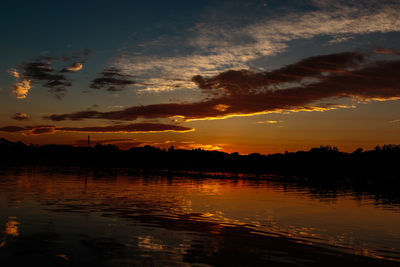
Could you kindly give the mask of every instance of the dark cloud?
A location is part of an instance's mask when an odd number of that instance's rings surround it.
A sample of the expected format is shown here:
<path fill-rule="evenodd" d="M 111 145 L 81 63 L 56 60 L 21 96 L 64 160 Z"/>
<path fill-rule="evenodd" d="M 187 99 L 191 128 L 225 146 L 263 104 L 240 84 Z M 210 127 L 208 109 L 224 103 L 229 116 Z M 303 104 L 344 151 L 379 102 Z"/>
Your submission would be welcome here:
<path fill-rule="evenodd" d="M 110 132 L 156 132 L 170 131 L 181 132 L 189 131 L 194 130 L 191 128 L 177 125 L 173 125 L 157 123 L 134 123 L 136 124 L 118 125 L 105 126 L 83 127 L 57 127 L 56 129 L 57 131 L 86 132 L 99 132 L 97 133 L 105 132 L 103 133 Z"/>
<path fill-rule="evenodd" d="M 29 116 L 25 113 L 15 113 L 12 117 L 12 119 L 19 121 L 28 121 L 30 120 Z"/>
<path fill-rule="evenodd" d="M 50 62 L 36 61 L 26 63 L 21 66 L 22 71 L 21 74 L 25 80 L 29 80 L 33 82 L 42 82 L 43 87 L 49 88 L 49 91 L 53 93 L 56 97 L 60 98 L 64 96 L 66 91 L 66 88 L 72 86 L 72 83 L 64 75 L 59 73 L 53 69 Z"/>
<path fill-rule="evenodd" d="M 22 127 L 18 126 L 10 126 L 0 127 L 0 131 L 14 133 L 21 133 L 25 135 L 37 135 L 54 133 L 55 131 L 55 126 L 51 125 L 37 125 L 35 126 L 26 126 Z"/>
<path fill-rule="evenodd" d="M 122 74 L 120 70 L 116 68 L 111 67 L 104 70 L 100 73 L 101 77 L 94 79 L 91 83 L 90 88 L 95 89 L 105 89 L 108 91 L 112 92 L 119 91 L 123 90 L 126 86 L 136 84 L 136 82 L 132 80 L 132 76 L 124 74 Z"/>
<path fill-rule="evenodd" d="M 73 52 L 69 55 L 56 57 L 48 56 L 40 56 L 33 60 L 21 64 L 18 69 L 12 69 L 8 72 L 16 79 L 16 83 L 15 87 L 24 89 L 16 96 L 19 98 L 25 98 L 28 92 L 31 88 L 30 83 L 40 83 L 44 87 L 48 88 L 50 92 L 54 94 L 58 98 L 62 98 L 66 93 L 67 88 L 72 86 L 72 81 L 64 74 L 67 72 L 71 73 L 79 71 L 81 69 L 91 53 L 89 49 L 84 49 L 84 50 Z M 53 62 L 68 62 L 67 66 L 60 70 L 53 68 Z M 21 80 L 25 82 L 25 86 L 22 86 Z"/>
<path fill-rule="evenodd" d="M 61 85 L 63 81 L 68 80 L 63 75 L 53 73 L 55 72 L 51 65 L 51 63 L 47 62 L 34 61 L 34 62 L 25 63 L 23 66 L 23 70 L 22 74 L 26 79 L 47 81 L 49 85 L 49 87 Z M 51 82 L 59 82 L 54 85 L 51 85 Z"/>
<path fill-rule="evenodd" d="M 53 133 L 57 131 L 66 132 L 84 132 L 107 133 L 113 133 L 120 132 L 124 133 L 147 132 L 163 132 L 168 131 L 181 132 L 192 131 L 192 128 L 182 126 L 165 124 L 157 123 L 134 123 L 136 124 L 119 125 L 103 126 L 81 127 L 57 127 L 53 125 L 48 125 L 26 126 L 21 127 L 19 126 L 10 126 L 0 127 L 0 131 L 6 132 L 17 133 L 21 133 L 25 135 L 36 135 Z"/>
<path fill-rule="evenodd" d="M 82 111 L 70 114 L 52 115 L 48 116 L 44 116 L 45 119 L 49 119 L 53 121 L 73 120 L 81 120 L 84 118 L 96 118 L 94 117 L 98 116 L 99 112 L 92 110 L 85 110 L 87 111 Z"/>
<path fill-rule="evenodd" d="M 27 128 L 26 127 L 12 126 L 3 126 L 5 127 L 0 127 L 0 131 L 7 132 L 21 132 L 27 130 Z"/>
<path fill-rule="evenodd" d="M 324 56 L 312 57 L 276 70 L 265 72 L 256 73 L 248 71 L 228 71 L 210 78 L 206 78 L 199 76 L 194 77 L 194 81 L 204 90 L 223 90 L 223 94 L 194 103 L 179 103 L 157 104 L 142 106 L 134 106 L 117 111 L 103 112 L 91 110 L 65 114 L 56 114 L 45 118 L 55 121 L 91 119 L 123 120 L 135 120 L 139 118 L 166 118 L 178 116 L 188 119 L 199 119 L 224 117 L 229 116 L 302 109 L 311 110 L 327 109 L 333 106 L 332 99 L 349 98 L 386 100 L 400 97 L 400 60 L 382 61 L 371 63 L 365 63 L 362 55 L 355 53 L 342 53 Z M 315 81 L 305 83 L 304 78 L 311 78 Z M 292 83 L 291 86 L 285 87 L 286 83 Z M 269 88 L 272 84 L 275 88 Z M 327 100 L 327 103 L 320 103 Z"/>
<path fill-rule="evenodd" d="M 53 127 L 36 127 L 34 128 L 33 128 L 27 132 L 27 135 L 34 135 L 51 134 L 53 133 L 57 130 Z"/>
<path fill-rule="evenodd" d="M 307 78 L 318 78 L 324 73 L 332 73 L 343 72 L 350 68 L 356 67 L 364 60 L 364 56 L 360 53 L 348 52 L 336 54 L 311 57 L 300 61 L 298 63 L 289 65 L 276 70 L 265 72 L 260 72 L 256 73 L 248 70 L 230 70 L 219 74 L 210 78 L 205 78 L 200 75 L 194 76 L 192 79 L 199 87 L 205 91 L 220 89 L 224 90 L 228 94 L 241 94 L 256 93 L 261 89 L 266 89 L 270 86 L 291 82 L 297 82 Z"/>

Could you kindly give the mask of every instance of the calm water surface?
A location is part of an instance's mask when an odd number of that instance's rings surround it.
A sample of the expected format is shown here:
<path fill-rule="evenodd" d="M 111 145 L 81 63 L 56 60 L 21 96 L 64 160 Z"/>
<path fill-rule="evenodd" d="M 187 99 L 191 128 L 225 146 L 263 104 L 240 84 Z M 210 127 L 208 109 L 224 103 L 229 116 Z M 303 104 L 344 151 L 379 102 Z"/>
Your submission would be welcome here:
<path fill-rule="evenodd" d="M 130 174 L 122 169 L 103 173 L 76 169 L 62 170 L 51 170 L 26 168 L 18 170 L 4 170 L 0 172 L 0 221 L 3 230 L 0 236 L 0 256 L 7 261 L 21 260 L 76 265 L 96 262 L 100 265 L 211 265 L 224 262 L 235 257 L 251 265 L 261 263 L 265 260 L 285 264 L 311 264 L 313 259 L 302 259 L 296 256 L 297 245 L 311 244 L 322 249 L 322 254 L 342 253 L 394 260 L 400 259 L 400 207 L 396 204 L 377 205 L 373 199 L 367 196 L 355 196 L 351 194 L 312 194 L 308 189 L 273 181 L 262 181 L 243 179 L 214 179 L 167 176 Z M 285 242 L 293 244 L 294 253 Z"/>

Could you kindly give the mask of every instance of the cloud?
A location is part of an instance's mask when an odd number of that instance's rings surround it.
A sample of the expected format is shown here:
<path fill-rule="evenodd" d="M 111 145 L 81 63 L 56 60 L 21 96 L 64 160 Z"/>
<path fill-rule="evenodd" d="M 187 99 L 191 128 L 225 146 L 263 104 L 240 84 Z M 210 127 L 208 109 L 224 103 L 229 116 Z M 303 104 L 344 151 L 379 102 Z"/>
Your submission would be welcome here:
<path fill-rule="evenodd" d="M 26 130 L 30 127 L 29 126 L 27 127 L 11 126 L 3 126 L 5 127 L 0 127 L 0 131 L 7 132 L 21 132 Z"/>
<path fill-rule="evenodd" d="M 255 123 L 260 124 L 277 124 L 281 121 L 267 120 L 269 121 L 258 121 Z"/>
<path fill-rule="evenodd" d="M 13 85 L 14 90 L 13 91 L 15 94 L 17 98 L 22 99 L 26 98 L 30 89 L 31 89 L 31 81 L 29 80 L 23 80 L 20 82 L 16 82 L 14 86 Z"/>
<path fill-rule="evenodd" d="M 333 37 L 333 39 L 328 42 L 331 45 L 344 42 L 350 40 L 354 39 L 355 38 L 351 36 L 335 36 L 337 37 Z"/>
<path fill-rule="evenodd" d="M 22 126 L 24 127 L 16 126 L 8 126 L 0 127 L 0 131 L 4 132 L 17 133 L 21 133 L 24 135 L 35 135 L 50 134 L 55 132 L 55 126 L 51 125 L 38 125 L 34 126 Z"/>
<path fill-rule="evenodd" d="M 399 2 L 387 1 L 359 1 L 348 3 L 344 1 L 333 1 L 329 4 L 322 5 L 317 0 L 311 10 L 298 12 L 266 15 L 263 19 L 258 19 L 251 23 L 237 25 L 234 20 L 222 23 L 223 17 L 215 23 L 209 22 L 199 27 L 191 34 L 182 34 L 173 40 L 174 47 L 171 47 L 171 37 L 149 42 L 143 45 L 153 53 L 138 55 L 134 54 L 122 56 L 113 63 L 126 74 L 134 75 L 140 87 L 139 91 L 167 91 L 181 88 L 196 89 L 190 81 L 192 77 L 198 74 L 205 76 L 214 76 L 221 72 L 228 70 L 252 69 L 262 67 L 256 65 L 255 60 L 275 55 L 284 51 L 296 40 L 310 39 L 322 36 L 332 40 L 327 44 L 342 42 L 364 34 L 396 32 L 400 31 L 400 22 L 398 18 Z M 153 51 L 161 51 L 160 47 L 174 51 L 174 55 L 156 54 Z"/>
<path fill-rule="evenodd" d="M 15 80 L 15 84 L 11 87 L 14 89 L 13 92 L 15 94 L 17 98 L 22 99 L 26 98 L 30 89 L 31 89 L 31 81 L 27 79 L 21 79 L 21 73 L 20 73 L 15 69 L 10 69 L 7 71 Z"/>
<path fill-rule="evenodd" d="M 60 98 L 65 95 L 66 87 L 72 86 L 72 84 L 64 75 L 57 73 L 52 67 L 50 62 L 45 62 L 37 60 L 31 62 L 25 63 L 21 65 L 21 73 L 14 69 L 9 70 L 9 72 L 15 79 L 14 92 L 17 98 L 23 99 L 27 97 L 28 93 L 32 86 L 32 83 L 39 81 L 44 83 L 41 85 L 49 89 L 50 92 L 54 93 L 57 98 Z"/>
<path fill-rule="evenodd" d="M 35 127 L 25 132 L 25 135 L 36 135 L 51 134 L 55 132 L 56 130 L 55 128 L 51 127 Z"/>
<path fill-rule="evenodd" d="M 218 111 L 222 111 L 221 112 L 225 111 L 229 108 L 231 107 L 228 105 L 223 104 L 219 104 L 215 106 L 214 105 L 214 109 Z"/>
<path fill-rule="evenodd" d="M 117 125 L 105 126 L 83 127 L 56 127 L 56 131 L 73 132 L 85 132 L 108 133 L 126 133 L 147 132 L 169 132 L 167 131 L 176 132 L 182 132 L 193 131 L 194 129 L 187 127 L 177 125 L 173 125 L 157 123 L 136 123 L 134 124 Z"/>
<path fill-rule="evenodd" d="M 122 74 L 120 70 L 116 68 L 112 67 L 108 68 L 107 68 L 101 72 L 101 77 L 96 79 L 92 80 L 90 87 L 90 88 L 95 89 L 105 89 L 108 91 L 112 92 L 119 91 L 123 90 L 126 86 L 136 84 L 136 82 L 131 80 L 132 76 L 124 74 Z"/>
<path fill-rule="evenodd" d="M 30 120 L 30 117 L 25 113 L 15 113 L 12 118 L 13 119 L 19 121 L 26 121 Z"/>
<path fill-rule="evenodd" d="M 117 125 L 105 126 L 81 127 L 59 127 L 52 125 L 22 126 L 8 126 L 0 127 L 0 131 L 14 133 L 20 133 L 24 135 L 35 135 L 50 134 L 56 132 L 76 132 L 87 133 L 91 132 L 96 133 L 139 133 L 162 132 L 184 132 L 193 131 L 194 129 L 187 127 L 176 125 L 172 125 L 157 123 L 136 123 L 134 124 Z"/>
<path fill-rule="evenodd" d="M 181 118 L 185 120 L 218 119 L 234 116 L 245 116 L 275 112 L 304 110 L 309 111 L 321 111 L 344 107 L 345 106 L 331 102 L 346 98 L 354 98 L 365 101 L 378 100 L 388 100 L 400 98 L 400 60 L 370 62 L 366 62 L 365 57 L 357 53 L 340 53 L 323 56 L 311 57 L 279 69 L 265 72 L 237 71 L 228 71 L 209 78 L 198 76 L 194 80 L 203 91 L 211 92 L 218 90 L 223 92 L 199 102 L 187 103 L 177 103 L 155 104 L 143 106 L 134 106 L 115 111 L 102 112 L 93 110 L 89 110 L 72 113 L 51 115 L 44 118 L 55 121 L 92 119 L 123 120 L 129 121 L 141 118 L 151 119 L 156 118 Z"/>
<path fill-rule="evenodd" d="M 375 49 L 374 52 L 378 54 L 382 54 L 395 55 L 400 55 L 400 52 L 394 49 Z"/>
<path fill-rule="evenodd" d="M 67 88 L 72 86 L 72 81 L 64 75 L 67 72 L 73 73 L 79 71 L 83 66 L 91 52 L 87 49 L 80 51 L 72 52 L 71 55 L 55 57 L 47 56 L 40 56 L 33 60 L 20 64 L 19 69 L 9 69 L 8 71 L 10 75 L 14 77 L 15 81 L 15 85 L 13 86 L 16 97 L 22 99 L 27 97 L 29 91 L 33 85 L 39 83 L 44 87 L 49 89 L 49 92 L 53 93 L 55 97 L 62 98 L 66 93 Z M 59 71 L 52 66 L 53 62 L 61 62 L 70 62 L 69 66 Z"/>
<path fill-rule="evenodd" d="M 20 73 L 15 69 L 10 69 L 9 68 L 8 73 L 14 77 L 16 79 L 20 78 Z"/>
<path fill-rule="evenodd" d="M 223 72 L 211 78 L 205 78 L 200 75 L 196 75 L 191 80 L 196 83 L 198 87 L 209 93 L 209 91 L 217 89 L 222 90 L 227 94 L 237 94 L 255 92 L 260 89 L 275 85 L 293 82 L 297 82 L 309 78 L 321 77 L 323 73 L 334 73 L 347 72 L 347 69 L 357 67 L 365 59 L 361 53 L 347 52 L 335 54 L 316 56 L 301 60 L 298 63 L 285 66 L 279 69 L 266 72 L 254 72 L 247 70 L 231 70 Z"/>
<path fill-rule="evenodd" d="M 44 81 L 43 86 L 48 88 L 54 90 L 54 92 L 60 94 L 65 91 L 65 88 L 73 85 L 64 75 L 58 73 L 54 70 L 49 62 L 33 61 L 35 62 L 30 62 L 23 65 L 23 70 L 22 74 L 24 78 L 34 81 Z"/>
<path fill-rule="evenodd" d="M 83 68 L 83 64 L 78 62 L 74 62 L 74 63 L 70 65 L 71 66 L 65 68 L 60 71 L 62 72 L 76 72 L 82 69 Z"/>

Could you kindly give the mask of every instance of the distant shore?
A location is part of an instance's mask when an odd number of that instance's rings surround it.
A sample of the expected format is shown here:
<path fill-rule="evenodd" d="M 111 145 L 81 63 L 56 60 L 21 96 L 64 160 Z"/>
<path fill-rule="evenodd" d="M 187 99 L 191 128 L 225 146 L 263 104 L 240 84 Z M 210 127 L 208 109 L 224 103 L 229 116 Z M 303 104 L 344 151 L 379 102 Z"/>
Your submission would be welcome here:
<path fill-rule="evenodd" d="M 187 150 L 170 148 L 162 149 L 150 146 L 134 147 L 128 150 L 120 150 L 117 146 L 96 144 L 95 146 L 80 147 L 65 145 L 27 145 L 21 142 L 12 142 L 0 137 L 0 165 L 52 165 L 98 167 L 123 167 L 135 169 L 156 170 L 173 170 L 263 174 L 272 174 L 277 175 L 329 181 L 335 180 L 349 181 L 368 180 L 374 182 L 394 182 L 400 180 L 400 145 L 388 145 L 378 146 L 372 150 L 364 151 L 361 147 L 352 153 L 340 152 L 336 147 L 328 146 L 322 146 L 305 151 L 289 152 L 266 155 L 255 153 L 244 155 L 214 151 L 208 151 L 199 149 Z"/>
<path fill-rule="evenodd" d="M 397 190 L 400 186 L 400 145 L 391 145 L 377 146 L 374 150 L 364 151 L 360 148 L 351 153 L 341 152 L 335 147 L 323 146 L 312 148 L 308 151 L 302 151 L 279 154 L 263 155 L 256 153 L 244 155 L 214 151 L 207 151 L 199 149 L 185 150 L 171 148 L 167 150 L 149 146 L 132 148 L 128 150 L 121 150 L 117 147 L 112 145 L 97 145 L 90 147 L 79 147 L 63 145 L 27 145 L 21 142 L 13 142 L 0 138 L 0 169 L 9 166 L 46 166 L 77 167 L 95 169 L 125 168 L 142 175 L 158 173 L 162 175 L 172 176 L 181 175 L 194 178 L 198 177 L 223 178 L 273 179 L 323 191 L 339 192 L 346 190 L 357 193 L 372 195 L 378 201 L 382 200 L 400 204 L 400 194 Z"/>

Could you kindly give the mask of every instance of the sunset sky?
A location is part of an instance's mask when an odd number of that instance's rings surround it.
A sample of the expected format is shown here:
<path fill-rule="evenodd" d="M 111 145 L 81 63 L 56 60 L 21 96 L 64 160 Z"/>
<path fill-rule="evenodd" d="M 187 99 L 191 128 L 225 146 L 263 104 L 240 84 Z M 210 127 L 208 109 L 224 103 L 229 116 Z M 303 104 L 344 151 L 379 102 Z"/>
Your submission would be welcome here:
<path fill-rule="evenodd" d="M 333 145 L 344 151 L 352 151 L 359 147 L 370 149 L 377 145 L 400 144 L 400 1 L 270 0 L 252 1 L 31 1 L 1 1 L 0 19 L 2 30 L 0 73 L 0 137 L 27 143 L 84 145 L 89 134 L 93 142 L 118 145 L 122 148 L 148 145 L 189 149 L 198 148 L 247 154 L 252 152 L 265 153 L 304 150 L 321 145 Z"/>

